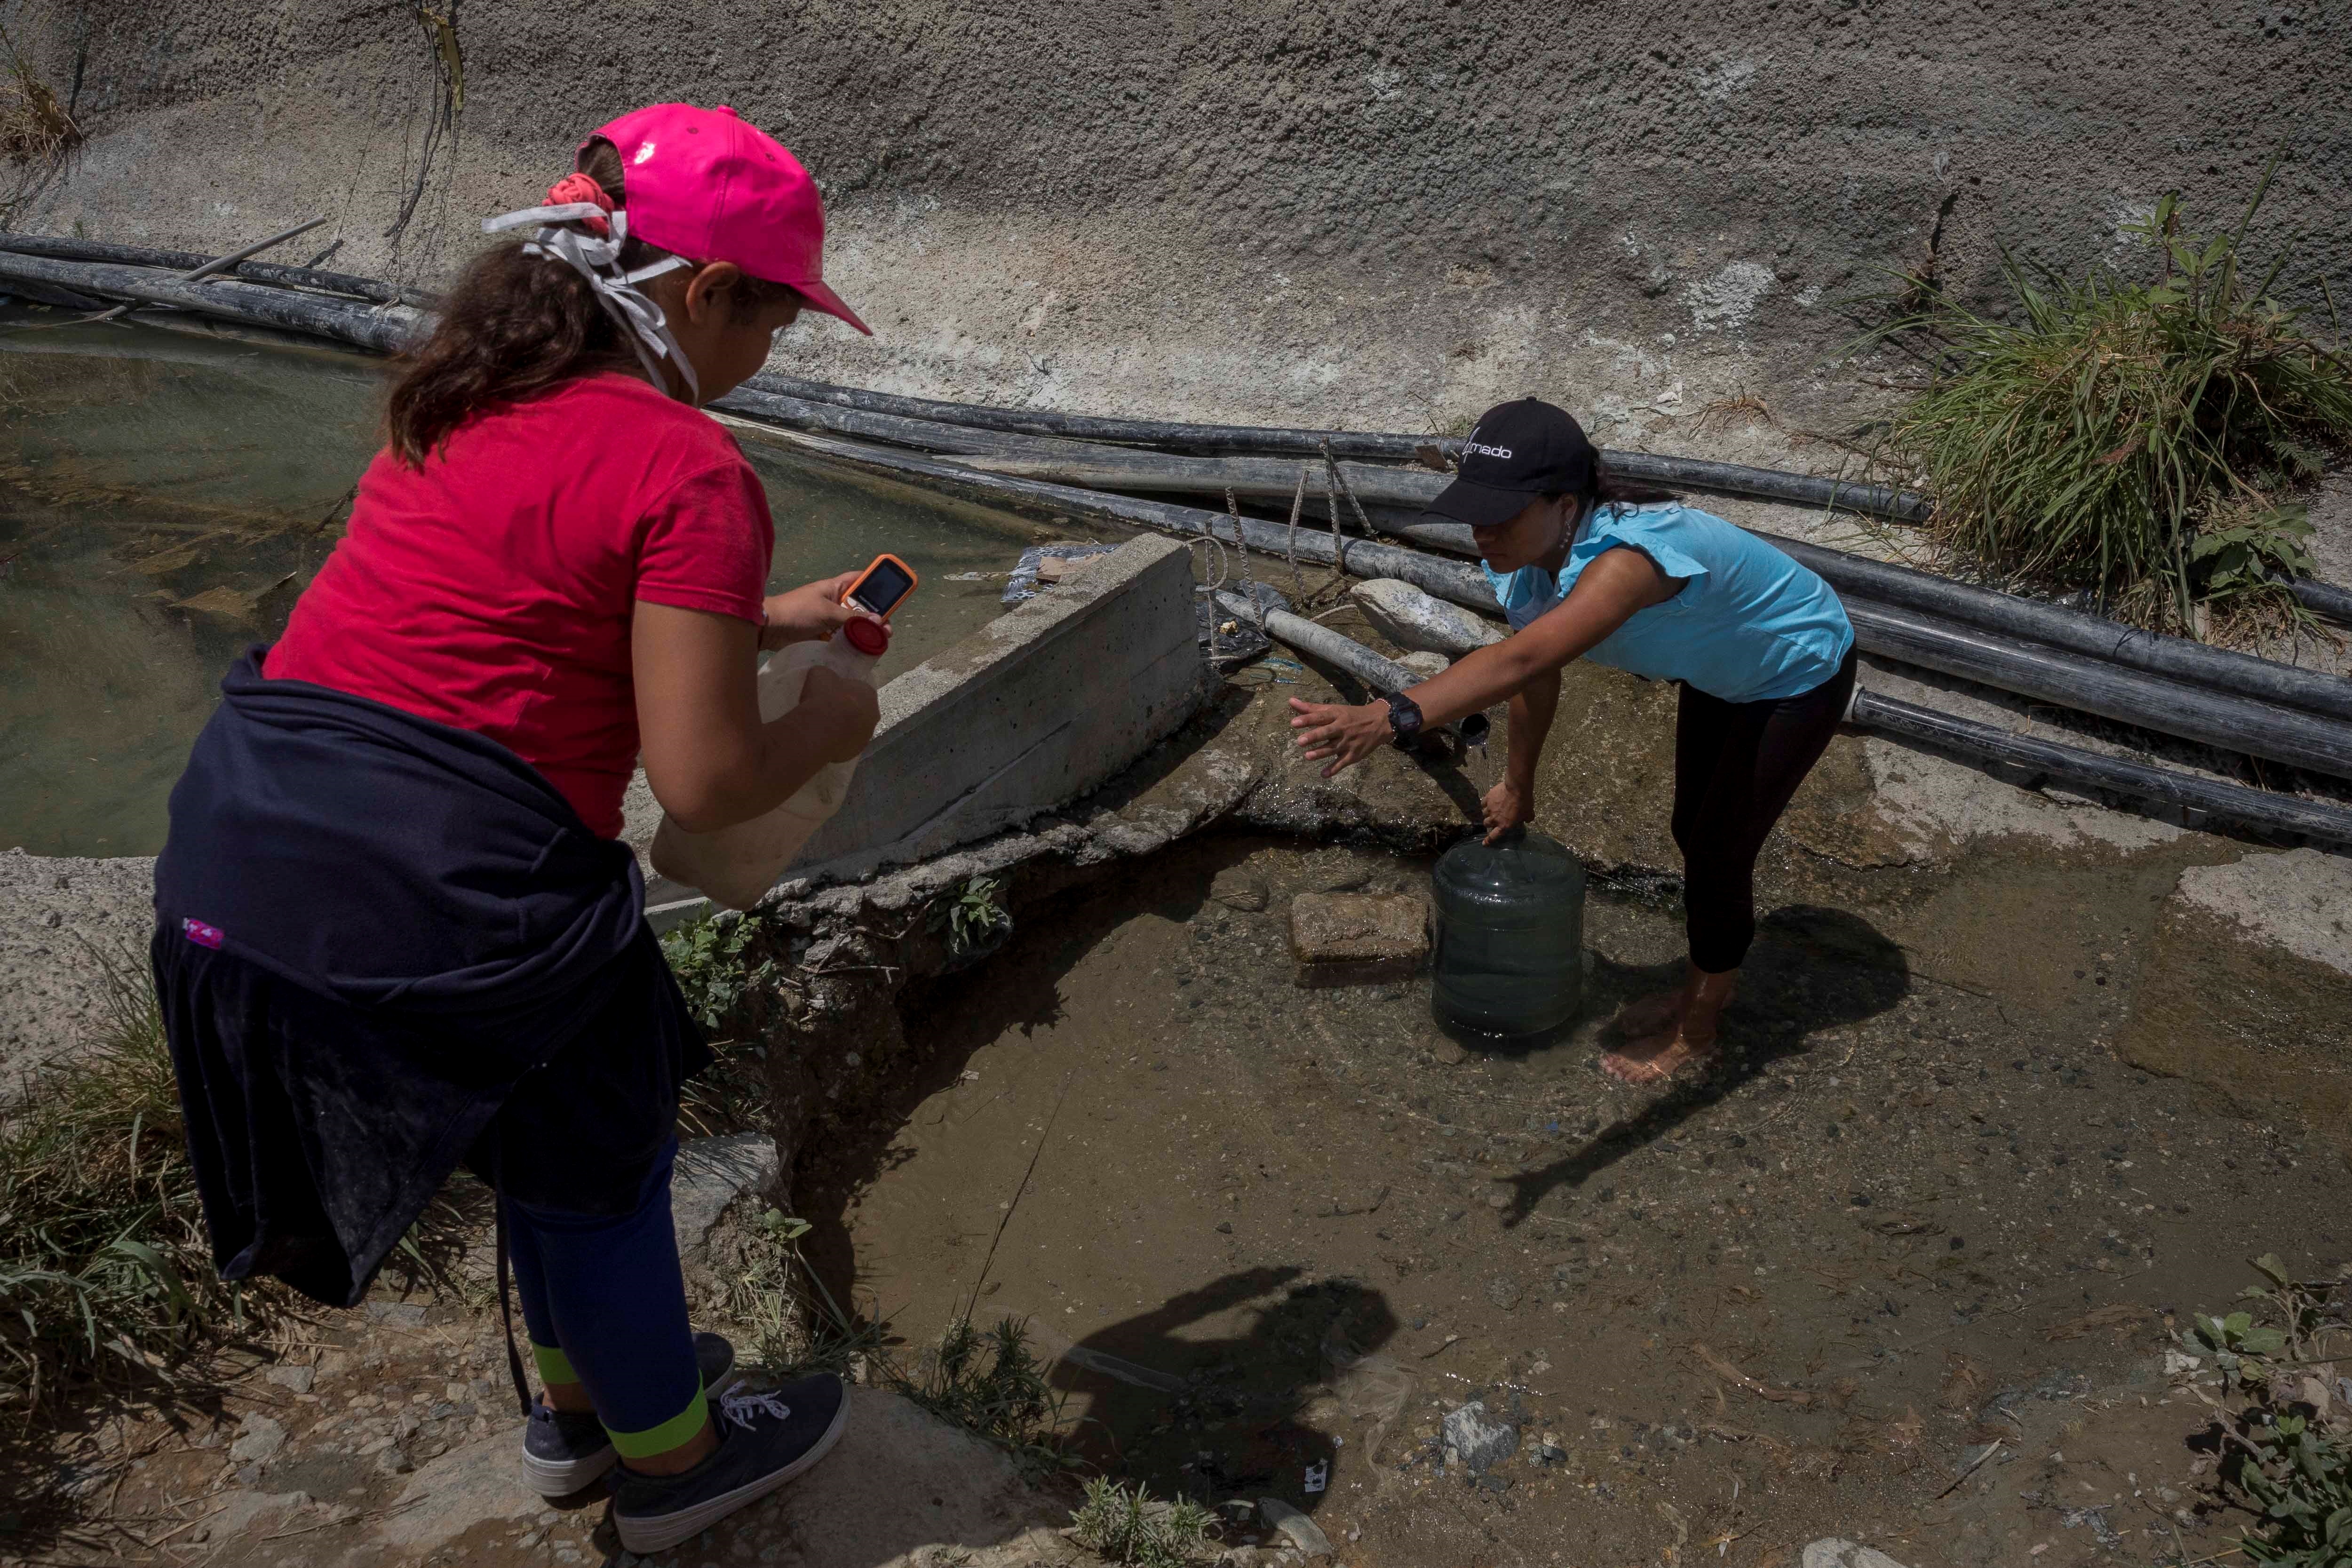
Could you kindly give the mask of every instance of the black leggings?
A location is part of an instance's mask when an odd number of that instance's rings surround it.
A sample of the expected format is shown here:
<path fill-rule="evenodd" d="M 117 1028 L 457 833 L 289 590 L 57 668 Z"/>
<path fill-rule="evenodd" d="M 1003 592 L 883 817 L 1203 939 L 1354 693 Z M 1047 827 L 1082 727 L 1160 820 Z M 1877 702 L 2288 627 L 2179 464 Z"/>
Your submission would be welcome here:
<path fill-rule="evenodd" d="M 1677 715 L 1672 833 L 1685 860 L 1686 929 L 1691 961 L 1700 971 L 1717 973 L 1740 967 L 1755 933 L 1754 868 L 1763 843 L 1801 782 L 1822 754 L 1845 710 L 1855 679 L 1856 656 L 1851 650 L 1834 675 L 1810 691 L 1793 697 L 1735 704 L 1683 685 Z"/>

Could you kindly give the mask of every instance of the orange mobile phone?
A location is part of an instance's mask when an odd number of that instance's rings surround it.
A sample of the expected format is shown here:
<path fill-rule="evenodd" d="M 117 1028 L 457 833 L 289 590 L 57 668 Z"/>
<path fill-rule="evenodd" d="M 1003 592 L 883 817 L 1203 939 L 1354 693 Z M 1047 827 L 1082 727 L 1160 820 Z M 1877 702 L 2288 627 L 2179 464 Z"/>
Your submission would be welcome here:
<path fill-rule="evenodd" d="M 886 552 L 877 556 L 842 596 L 840 603 L 867 612 L 886 621 L 916 588 L 919 579 L 911 567 L 893 554 Z"/>

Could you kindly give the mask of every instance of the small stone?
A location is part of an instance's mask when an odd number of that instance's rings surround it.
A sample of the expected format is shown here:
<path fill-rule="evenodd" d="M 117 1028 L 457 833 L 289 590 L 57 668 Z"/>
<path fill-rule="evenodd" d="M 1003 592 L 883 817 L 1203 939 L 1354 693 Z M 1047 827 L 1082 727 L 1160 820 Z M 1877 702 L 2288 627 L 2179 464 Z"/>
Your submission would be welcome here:
<path fill-rule="evenodd" d="M 1799 1568 L 1905 1568 L 1902 1564 L 1884 1552 L 1842 1538 L 1824 1538 L 1811 1542 L 1803 1548 Z"/>
<path fill-rule="evenodd" d="M 288 1389 L 298 1394 L 307 1394 L 311 1390 L 317 1373 L 314 1365 L 277 1365 L 267 1369 L 264 1380 L 272 1384 Z"/>
<path fill-rule="evenodd" d="M 266 1463 L 281 1450 L 286 1441 L 285 1430 L 280 1423 L 266 1415 L 249 1415 L 241 1423 L 239 1435 L 230 1447 L 231 1461 L 241 1466 L 256 1466 Z"/>
<path fill-rule="evenodd" d="M 1410 978 L 1418 972 L 1429 950 L 1427 904 L 1417 895 L 1300 894 L 1291 906 L 1290 948 L 1297 963 L 1296 984 L 1307 987 L 1386 984 Z"/>
<path fill-rule="evenodd" d="M 1497 1276 L 1490 1280 L 1486 1289 L 1486 1295 L 1489 1301 L 1500 1310 L 1507 1311 L 1514 1310 L 1519 1303 L 1523 1294 L 1522 1288 L 1516 1282 L 1506 1277 Z"/>
<path fill-rule="evenodd" d="M 1514 1200 L 1515 1191 L 1509 1184 L 1502 1183 L 1488 1184 L 1481 1192 L 1481 1202 L 1486 1206 L 1498 1211 L 1508 1208 Z"/>
<path fill-rule="evenodd" d="M 426 1310 L 422 1303 L 375 1300 L 366 1303 L 365 1313 L 371 1321 L 394 1326 L 413 1327 L 423 1326 Z"/>
<path fill-rule="evenodd" d="M 396 1446 L 387 1446 L 377 1458 L 377 1468 L 382 1473 L 392 1475 L 408 1474 L 414 1470 L 415 1465 L 403 1449 Z"/>
<path fill-rule="evenodd" d="M 1441 1422 L 1444 1441 L 1453 1453 L 1475 1476 L 1516 1453 L 1520 1441 L 1516 1423 L 1490 1419 L 1483 1402 L 1473 1400 L 1446 1414 Z"/>
<path fill-rule="evenodd" d="M 1264 878 L 1240 868 L 1230 868 L 1216 874 L 1213 879 L 1209 897 L 1215 902 L 1240 912 L 1260 913 L 1268 907 L 1271 896 L 1268 885 Z"/>
<path fill-rule="evenodd" d="M 1261 1498 L 1258 1504 L 1259 1515 L 1265 1524 L 1286 1538 L 1289 1544 L 1307 1558 L 1331 1556 L 1333 1549 L 1328 1538 L 1307 1515 L 1279 1499 Z"/>
<path fill-rule="evenodd" d="M 1234 1234 L 1234 1227 L 1229 1220 L 1219 1224 L 1214 1227 L 1219 1234 L 1229 1235 Z"/>
<path fill-rule="evenodd" d="M 1441 1065 L 1451 1066 L 1459 1065 L 1467 1059 L 1469 1052 L 1462 1044 L 1449 1037 L 1441 1037 L 1432 1047 L 1432 1055 Z"/>
<path fill-rule="evenodd" d="M 1414 651 L 1402 654 L 1394 661 L 1418 677 L 1425 680 L 1444 673 L 1452 662 L 1444 654 L 1429 651 Z"/>

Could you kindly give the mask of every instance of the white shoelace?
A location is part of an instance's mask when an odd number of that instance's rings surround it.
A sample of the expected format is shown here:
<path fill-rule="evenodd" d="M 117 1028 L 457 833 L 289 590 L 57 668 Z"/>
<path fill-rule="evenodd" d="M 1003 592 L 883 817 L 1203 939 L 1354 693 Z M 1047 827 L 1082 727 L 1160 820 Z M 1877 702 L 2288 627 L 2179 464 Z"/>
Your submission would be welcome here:
<path fill-rule="evenodd" d="M 598 301 L 620 326 L 656 387 L 667 390 L 658 362 L 666 357 L 677 370 L 689 405 L 698 405 L 698 384 L 695 372 L 669 330 L 663 310 L 635 286 L 660 274 L 691 265 L 685 258 L 673 256 L 631 271 L 619 270 L 618 257 L 626 238 L 626 209 L 609 212 L 590 202 L 535 206 L 482 220 L 484 233 L 496 233 L 530 224 L 541 225 L 523 247 L 527 253 L 565 261 L 589 281 Z M 555 226 L 599 217 L 609 223 L 609 237 L 602 238 L 577 229 Z"/>
<path fill-rule="evenodd" d="M 720 1413 L 723 1418 L 740 1427 L 750 1428 L 755 1415 L 764 1415 L 779 1421 L 788 1420 L 793 1413 L 775 1393 L 746 1393 L 730 1391 L 720 1396 Z"/>

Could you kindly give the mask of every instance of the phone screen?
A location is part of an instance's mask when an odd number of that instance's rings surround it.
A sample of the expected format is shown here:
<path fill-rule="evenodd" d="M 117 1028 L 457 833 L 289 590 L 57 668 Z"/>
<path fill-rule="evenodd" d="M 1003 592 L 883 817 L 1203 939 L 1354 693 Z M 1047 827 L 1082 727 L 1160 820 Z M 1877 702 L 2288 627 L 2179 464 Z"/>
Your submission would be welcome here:
<path fill-rule="evenodd" d="M 894 562 L 885 560 L 876 563 L 852 592 L 847 602 L 878 616 L 886 617 L 914 586 L 914 579 Z"/>

